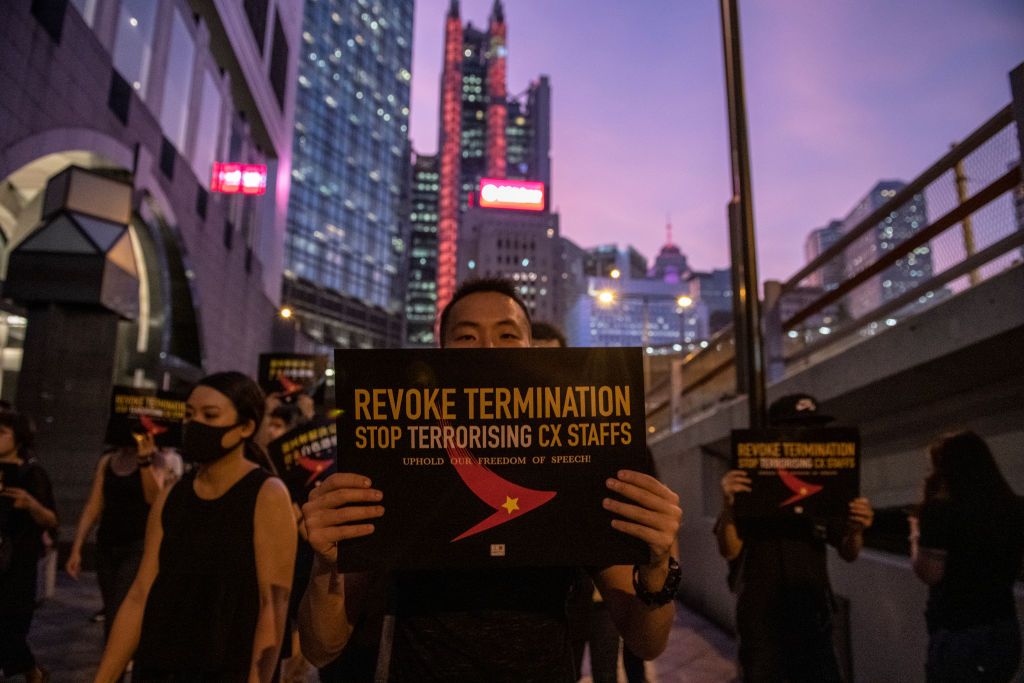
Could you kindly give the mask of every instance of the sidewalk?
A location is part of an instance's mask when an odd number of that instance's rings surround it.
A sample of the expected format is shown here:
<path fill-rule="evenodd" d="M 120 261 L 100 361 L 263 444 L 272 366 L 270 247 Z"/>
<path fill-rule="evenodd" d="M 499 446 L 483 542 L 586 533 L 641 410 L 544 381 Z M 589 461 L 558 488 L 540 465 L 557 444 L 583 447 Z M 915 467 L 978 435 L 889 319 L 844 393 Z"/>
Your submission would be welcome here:
<path fill-rule="evenodd" d="M 55 596 L 37 609 L 29 639 L 30 644 L 39 663 L 50 670 L 53 683 L 78 683 L 91 680 L 102 653 L 103 625 L 88 620 L 100 608 L 101 602 L 95 573 L 83 572 L 78 583 L 60 571 Z M 728 635 L 699 615 L 680 606 L 665 653 L 655 661 L 648 663 L 648 680 L 652 683 L 727 683 L 735 678 L 735 643 Z M 589 675 L 581 680 L 590 683 Z M 620 671 L 620 680 L 626 680 Z"/>

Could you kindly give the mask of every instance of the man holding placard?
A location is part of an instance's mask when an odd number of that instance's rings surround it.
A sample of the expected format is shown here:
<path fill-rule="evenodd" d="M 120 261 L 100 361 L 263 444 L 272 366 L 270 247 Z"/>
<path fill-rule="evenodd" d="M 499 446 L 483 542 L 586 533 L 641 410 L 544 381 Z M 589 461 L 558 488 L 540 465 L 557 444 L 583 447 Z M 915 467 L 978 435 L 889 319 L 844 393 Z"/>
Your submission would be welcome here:
<path fill-rule="evenodd" d="M 399 570 L 392 575 L 395 599 L 393 639 L 385 632 L 378 674 L 394 681 L 575 680 L 565 620 L 565 602 L 575 575 L 574 567 L 498 565 L 493 569 L 464 568 Z M 634 566 L 618 564 L 591 571 L 625 640 L 638 654 L 653 659 L 664 649 L 674 614 L 673 599 L 679 576 L 675 545 L 681 516 L 677 495 L 649 475 L 623 468 L 607 479 L 593 511 L 576 511 L 581 519 L 609 513 L 610 527 L 636 543 L 644 557 Z M 313 493 L 303 510 L 311 544 L 318 556 L 299 617 L 304 650 L 314 662 L 323 665 L 342 652 L 365 608 L 368 592 L 380 572 L 338 572 L 339 555 L 374 534 L 384 517 L 389 493 L 361 474 L 346 472 L 333 475 Z M 531 346 L 529 313 L 510 285 L 501 280 L 467 282 L 442 312 L 440 329 L 443 348 L 514 349 Z M 442 473 L 449 464 L 465 468 L 458 474 L 484 503 L 490 498 L 492 485 L 515 486 L 483 462 L 502 463 L 516 458 L 479 458 L 468 449 L 451 445 L 457 428 L 447 425 L 449 404 L 441 400 L 441 433 L 449 456 L 433 469 Z M 504 503 L 494 510 L 495 522 L 486 521 L 451 540 L 454 548 L 467 536 L 473 545 L 502 519 L 500 512 L 528 524 L 530 516 L 519 509 L 521 503 L 543 506 L 553 498 L 560 501 L 579 493 L 552 485 L 545 488 L 536 484 L 509 489 L 524 495 L 503 495 Z M 612 407 L 601 402 L 606 394 L 578 387 L 573 399 L 566 393 L 560 410 L 572 403 L 575 416 Z M 623 439 L 610 427 L 601 431 L 601 440 Z M 485 433 L 505 440 L 503 428 L 492 424 Z M 565 463 L 588 457 L 566 448 Z M 540 395 L 525 389 L 518 396 L 525 412 L 527 398 Z M 490 544 L 491 554 L 505 554 L 504 544 Z M 470 393 L 478 410 L 484 406 L 479 393 Z M 410 458 L 431 465 L 434 457 Z M 618 395 L 637 398 L 625 390 Z"/>
<path fill-rule="evenodd" d="M 868 499 L 859 496 L 859 437 L 856 429 L 823 427 L 833 419 L 818 412 L 816 399 L 804 393 L 780 397 L 769 407 L 770 430 L 738 430 L 733 433 L 733 468 L 722 477 L 723 507 L 715 527 L 720 554 L 730 562 L 729 585 L 737 595 L 736 618 L 741 676 L 744 681 L 791 681 L 795 683 L 838 683 L 842 680 L 833 644 L 832 619 L 832 596 L 827 570 L 826 545 L 833 545 L 844 560 L 854 562 L 863 546 L 863 531 L 872 525 L 873 512 Z"/>

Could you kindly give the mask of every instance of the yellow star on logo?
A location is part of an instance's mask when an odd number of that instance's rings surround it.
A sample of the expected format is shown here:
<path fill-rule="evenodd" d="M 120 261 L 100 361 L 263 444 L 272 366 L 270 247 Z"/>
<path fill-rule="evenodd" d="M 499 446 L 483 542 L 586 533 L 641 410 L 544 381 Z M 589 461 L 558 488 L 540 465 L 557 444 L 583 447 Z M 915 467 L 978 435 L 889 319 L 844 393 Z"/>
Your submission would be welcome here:
<path fill-rule="evenodd" d="M 501 507 L 507 510 L 508 514 L 511 515 L 514 511 L 519 510 L 518 498 L 512 498 L 506 495 L 506 501 Z"/>

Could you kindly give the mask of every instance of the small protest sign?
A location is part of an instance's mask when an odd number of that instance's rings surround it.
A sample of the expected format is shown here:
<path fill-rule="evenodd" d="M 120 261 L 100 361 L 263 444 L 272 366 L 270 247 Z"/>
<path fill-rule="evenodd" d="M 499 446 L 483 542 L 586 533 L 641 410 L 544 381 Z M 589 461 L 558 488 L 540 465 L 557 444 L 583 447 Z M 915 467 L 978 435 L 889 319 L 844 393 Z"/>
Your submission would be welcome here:
<path fill-rule="evenodd" d="M 837 427 L 803 428 L 792 427 L 760 430 L 733 430 L 732 435 L 732 467 L 747 472 L 752 481 L 751 492 L 737 494 L 734 509 L 737 517 L 771 517 L 800 515 L 817 519 L 844 519 L 848 514 L 848 503 L 859 495 L 860 449 L 859 433 L 855 428 Z"/>

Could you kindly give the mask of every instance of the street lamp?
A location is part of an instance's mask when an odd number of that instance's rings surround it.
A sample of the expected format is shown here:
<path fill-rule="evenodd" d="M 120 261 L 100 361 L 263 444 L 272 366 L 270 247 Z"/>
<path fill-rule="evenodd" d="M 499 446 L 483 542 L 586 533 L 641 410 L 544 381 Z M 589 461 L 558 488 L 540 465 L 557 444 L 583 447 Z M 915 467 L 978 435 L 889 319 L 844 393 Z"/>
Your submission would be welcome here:
<path fill-rule="evenodd" d="M 280 317 L 287 320 L 291 318 L 293 314 L 292 308 L 286 306 L 281 308 L 279 312 Z"/>

